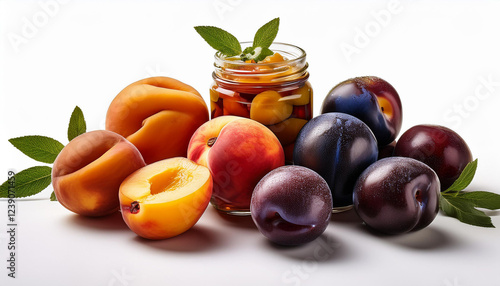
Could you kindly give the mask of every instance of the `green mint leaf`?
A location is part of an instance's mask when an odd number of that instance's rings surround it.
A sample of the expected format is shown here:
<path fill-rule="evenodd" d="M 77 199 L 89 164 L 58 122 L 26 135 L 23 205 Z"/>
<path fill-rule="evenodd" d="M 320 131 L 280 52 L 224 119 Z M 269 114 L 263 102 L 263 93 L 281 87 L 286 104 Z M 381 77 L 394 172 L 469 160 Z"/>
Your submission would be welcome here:
<path fill-rule="evenodd" d="M 275 18 L 264 25 L 260 28 L 259 28 L 254 37 L 253 46 L 254 47 L 269 48 L 270 46 L 273 42 L 277 35 L 279 28 L 279 18 Z"/>
<path fill-rule="evenodd" d="M 475 160 L 469 163 L 464 169 L 459 177 L 448 189 L 443 192 L 445 193 L 455 193 L 464 190 L 471 182 L 472 181 L 476 171 L 477 167 L 478 159 L 475 159 Z"/>
<path fill-rule="evenodd" d="M 485 213 L 474 208 L 474 203 L 465 199 L 449 194 L 440 194 L 440 209 L 448 216 L 456 218 L 460 221 L 467 224 L 483 227 L 494 227 L 491 221 L 491 218 L 485 214 Z"/>
<path fill-rule="evenodd" d="M 500 195 L 495 193 L 488 192 L 482 191 L 476 191 L 472 192 L 461 192 L 454 196 L 456 197 L 471 202 L 476 207 L 492 210 L 500 209 Z"/>
<path fill-rule="evenodd" d="M 1 185 L 0 186 L 0 197 L 5 198 L 14 197 L 18 198 L 31 196 L 36 194 L 40 192 L 49 186 L 51 182 L 51 174 L 52 168 L 47 166 L 36 166 L 24 170 L 14 175 L 12 182 L 8 180 Z"/>
<path fill-rule="evenodd" d="M 256 62 L 264 60 L 267 56 L 275 54 L 268 48 L 254 47 L 247 47 L 240 56 L 240 57 L 242 61 L 253 60 Z"/>
<path fill-rule="evenodd" d="M 54 191 L 51 193 L 50 200 L 51 201 L 58 201 Z"/>
<path fill-rule="evenodd" d="M 210 26 L 196 26 L 195 29 L 208 44 L 213 48 L 217 50 L 228 57 L 233 56 L 239 55 L 241 52 L 241 46 L 239 42 L 235 36 L 224 30 L 216 27 Z"/>
<path fill-rule="evenodd" d="M 76 106 L 71 115 L 67 132 L 68 138 L 69 142 L 70 141 L 76 137 L 86 132 L 86 124 L 82 110 L 77 106 Z"/>
<path fill-rule="evenodd" d="M 240 58 L 243 61 L 251 60 L 255 53 L 255 48 L 253 47 L 248 47 L 241 53 Z"/>
<path fill-rule="evenodd" d="M 13 145 L 23 153 L 31 158 L 40 162 L 47 163 L 53 163 L 59 152 L 63 149 L 64 145 L 58 141 L 49 137 L 41 136 L 33 135 L 35 136 L 27 136 L 9 139 L 9 142 Z"/>
<path fill-rule="evenodd" d="M 257 62 L 264 60 L 266 57 L 274 54 L 275 53 L 268 48 L 267 47 L 263 47 L 258 55 L 256 55 L 254 60 Z M 257 46 L 256 50 L 258 48 Z"/>

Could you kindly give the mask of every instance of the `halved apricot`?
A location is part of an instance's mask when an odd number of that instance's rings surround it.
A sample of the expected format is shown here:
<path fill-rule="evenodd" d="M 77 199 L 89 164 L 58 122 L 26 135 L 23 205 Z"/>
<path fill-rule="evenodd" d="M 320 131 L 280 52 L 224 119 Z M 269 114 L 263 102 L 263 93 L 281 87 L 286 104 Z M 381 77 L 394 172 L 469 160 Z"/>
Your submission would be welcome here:
<path fill-rule="evenodd" d="M 302 128 L 308 121 L 303 119 L 294 118 L 290 118 L 277 124 L 267 126 L 278 138 L 282 145 L 284 146 L 294 142 L 299 132 Z"/>
<path fill-rule="evenodd" d="M 119 192 L 120 205 L 123 218 L 130 229 L 140 236 L 149 239 L 164 239 L 178 235 L 190 229 L 199 219 L 208 205 L 212 192 L 212 177 L 209 169 L 186 158 L 177 157 L 159 161 L 144 167 L 131 174 L 122 182 Z"/>
<path fill-rule="evenodd" d="M 280 62 L 285 60 L 285 58 L 279 53 L 277 52 L 272 55 L 266 57 L 262 62 L 265 63 Z"/>
<path fill-rule="evenodd" d="M 226 98 L 224 99 L 223 100 L 223 115 L 232 115 L 236 116 L 245 117 L 247 118 L 251 116 L 250 115 L 248 106 L 250 105 L 250 102 L 248 102 L 242 98 L 236 99 L 230 98 Z"/>
<path fill-rule="evenodd" d="M 256 95 L 252 102 L 250 110 L 250 118 L 259 122 L 265 125 L 272 125 L 281 122 L 290 117 L 292 113 L 293 109 L 293 105 L 288 102 L 280 100 L 282 99 L 281 95 L 277 92 L 273 90 L 267 90 Z"/>
<path fill-rule="evenodd" d="M 303 86 L 297 89 L 295 89 L 291 92 L 282 98 L 281 101 L 285 101 L 290 104 L 297 106 L 300 106 L 309 104 L 311 100 L 312 96 L 312 88 L 309 82 L 306 82 Z"/>

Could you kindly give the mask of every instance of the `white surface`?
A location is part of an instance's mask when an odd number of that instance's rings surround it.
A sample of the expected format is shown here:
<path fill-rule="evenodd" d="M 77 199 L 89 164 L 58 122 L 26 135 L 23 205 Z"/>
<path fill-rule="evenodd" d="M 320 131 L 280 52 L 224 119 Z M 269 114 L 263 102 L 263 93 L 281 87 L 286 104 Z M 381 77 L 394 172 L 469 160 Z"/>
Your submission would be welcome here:
<path fill-rule="evenodd" d="M 88 130 L 103 129 L 106 109 L 114 96 L 129 83 L 153 75 L 171 76 L 187 83 L 199 90 L 208 102 L 208 88 L 211 82 L 213 51 L 193 30 L 195 25 L 213 25 L 226 29 L 242 40 L 251 40 L 257 28 L 274 17 L 280 16 L 281 26 L 276 40 L 298 45 L 307 51 L 312 83 L 315 92 L 314 109 L 317 115 L 324 95 L 337 83 L 352 76 L 375 75 L 388 80 L 400 93 L 404 110 L 403 131 L 418 123 L 434 123 L 451 127 L 465 138 L 479 162 L 478 174 L 469 189 L 499 192 L 498 162 L 500 83 L 500 41 L 498 35 L 500 3 L 493 1 L 417 1 L 405 2 L 383 1 L 251 1 L 237 0 L 181 1 L 10 1 L 0 1 L 0 92 L 2 108 L 0 115 L 0 179 L 4 181 L 9 170 L 17 171 L 40 164 L 26 157 L 9 144 L 7 139 L 25 135 L 47 135 L 66 143 L 66 130 L 69 117 L 75 105 L 80 106 L 85 114 Z M 185 234 L 169 240 L 155 242 L 138 239 L 117 216 L 97 220 L 83 218 L 72 214 L 57 203 L 46 200 L 52 191 L 51 186 L 35 197 L 43 200 L 17 202 L 18 242 L 16 279 L 7 278 L 7 203 L 0 200 L 0 285 L 7 285 L 78 285 L 213 285 L 217 284 L 262 285 L 499 285 L 499 230 L 473 227 L 441 215 L 427 228 L 419 232 L 395 237 L 380 237 L 367 232 L 352 213 L 335 216 L 323 237 L 303 247 L 283 248 L 273 246 L 253 227 L 249 218 L 238 221 L 224 219 L 210 207 L 196 226 Z M 342 53 L 341 46 L 357 46 L 358 51 L 349 57 Z M 491 212 L 494 225 L 500 225 L 499 212 Z M 361 43 L 360 32 L 368 29 L 370 36 Z M 10 41 L 17 36 L 25 38 L 17 46 Z"/>

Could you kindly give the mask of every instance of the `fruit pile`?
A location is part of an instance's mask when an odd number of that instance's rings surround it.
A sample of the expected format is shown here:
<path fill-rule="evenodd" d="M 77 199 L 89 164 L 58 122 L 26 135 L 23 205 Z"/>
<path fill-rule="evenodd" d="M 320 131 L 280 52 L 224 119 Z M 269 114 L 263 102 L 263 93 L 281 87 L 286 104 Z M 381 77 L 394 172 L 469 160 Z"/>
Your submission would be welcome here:
<path fill-rule="evenodd" d="M 236 208 L 251 215 L 258 229 L 273 242 L 285 245 L 302 244 L 313 240 L 325 231 L 333 212 L 353 207 L 361 219 L 370 227 L 379 231 L 393 234 L 422 229 L 433 221 L 439 210 L 439 192 L 452 184 L 472 159 L 471 152 L 462 138 L 452 130 L 439 126 L 421 125 L 410 128 L 394 143 L 402 124 L 401 101 L 395 89 L 388 82 L 376 77 L 359 77 L 342 82 L 333 88 L 324 100 L 321 114 L 305 124 L 298 134 L 294 150 L 294 165 L 285 165 L 283 148 L 275 134 L 264 125 L 252 119 L 226 115 L 208 121 L 208 109 L 198 92 L 190 86 L 171 78 L 153 77 L 133 83 L 119 93 L 109 107 L 106 120 L 107 130 L 91 131 L 78 136 L 63 148 L 54 162 L 52 182 L 57 200 L 70 211 L 87 216 L 103 216 L 120 210 L 126 224 L 139 236 L 150 239 L 165 239 L 185 232 L 199 220 L 210 202 L 217 210 L 230 213 Z"/>
<path fill-rule="evenodd" d="M 124 88 L 109 105 L 106 118 L 106 130 L 86 132 L 81 110 L 75 109 L 68 132 L 69 143 L 65 146 L 47 137 L 31 136 L 10 139 L 12 144 L 29 156 L 43 162 L 52 163 L 51 180 L 57 200 L 70 211 L 86 216 L 104 216 L 120 210 L 128 227 L 138 235 L 148 239 L 165 239 L 181 234 L 197 223 L 210 202 L 218 211 L 240 215 L 250 215 L 261 233 L 276 244 L 295 245 L 309 242 L 323 234 L 333 213 L 353 208 L 368 227 L 384 233 L 397 234 L 422 229 L 433 221 L 440 208 L 462 221 L 480 226 L 492 226 L 490 218 L 475 208 L 500 209 L 500 195 L 484 192 L 462 192 L 474 175 L 475 166 L 471 152 L 464 140 L 450 128 L 433 125 L 417 125 L 407 130 L 397 140 L 402 124 L 402 104 L 396 89 L 383 79 L 371 75 L 343 81 L 334 87 L 323 100 L 321 114 L 308 121 L 304 118 L 290 130 L 284 131 L 277 125 L 294 118 L 290 117 L 297 106 L 310 106 L 310 85 L 293 100 L 287 103 L 279 93 L 269 90 L 255 95 L 243 118 L 229 111 L 230 101 L 221 94 L 211 94 L 212 106 L 226 101 L 220 109 L 228 111 L 209 120 L 209 112 L 205 101 L 193 87 L 172 78 L 153 77 L 137 81 Z M 258 30 L 253 46 L 242 51 L 238 41 L 233 36 L 233 56 L 241 54 L 241 61 L 266 61 L 266 57 L 276 57 L 269 48 L 276 34 L 279 19 L 275 19 Z M 197 31 L 214 32 L 232 40 L 226 32 L 213 27 L 198 27 Z M 292 146 L 293 163 L 285 166 L 285 146 Z M 42 157 L 35 142 L 45 142 L 50 152 Z M 26 178 L 26 173 L 19 177 L 19 182 Z M 221 45 L 224 49 L 232 45 Z"/>
<path fill-rule="evenodd" d="M 380 78 L 371 76 L 354 78 L 341 82 L 332 89 L 323 101 L 322 114 L 313 118 L 298 133 L 293 155 L 294 165 L 304 167 L 317 175 L 304 175 L 304 171 L 284 167 L 274 170 L 260 181 L 253 194 L 251 214 L 260 231 L 271 240 L 280 244 L 300 244 L 314 239 L 324 231 L 324 218 L 332 211 L 342 211 L 354 207 L 355 211 L 368 227 L 387 234 L 398 234 L 421 229 L 429 225 L 439 212 L 440 191 L 445 190 L 453 183 L 472 160 L 472 155 L 465 141 L 455 132 L 442 126 L 424 125 L 413 126 L 395 142 L 402 125 L 402 107 L 400 97 L 392 85 Z M 325 182 L 329 188 L 332 204 L 327 206 L 328 199 L 320 195 Z M 308 194 L 308 199 L 304 199 L 304 193 Z M 295 177 L 308 177 L 300 180 Z"/>

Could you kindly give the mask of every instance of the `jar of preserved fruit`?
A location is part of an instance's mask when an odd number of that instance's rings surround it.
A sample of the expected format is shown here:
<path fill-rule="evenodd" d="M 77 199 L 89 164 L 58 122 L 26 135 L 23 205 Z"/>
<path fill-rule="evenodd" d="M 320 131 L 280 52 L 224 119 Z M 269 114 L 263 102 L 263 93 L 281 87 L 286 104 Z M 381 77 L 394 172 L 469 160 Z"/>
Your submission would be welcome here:
<path fill-rule="evenodd" d="M 213 77 L 214 81 L 210 89 L 211 119 L 224 115 L 234 115 L 253 119 L 265 125 L 274 132 L 284 148 L 286 161 L 289 164 L 293 162 L 293 150 L 296 138 L 300 130 L 312 117 L 313 92 L 309 80 L 308 65 L 306 61 L 306 54 L 304 50 L 296 46 L 283 43 L 273 43 L 270 47 L 274 54 L 257 63 L 253 61 L 242 61 L 239 56 L 227 57 L 218 52 L 215 57 Z M 242 47 L 251 46 L 252 42 L 241 42 Z"/>

